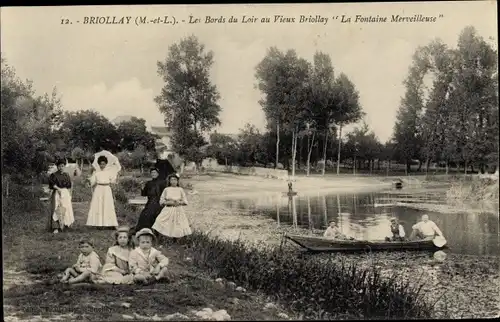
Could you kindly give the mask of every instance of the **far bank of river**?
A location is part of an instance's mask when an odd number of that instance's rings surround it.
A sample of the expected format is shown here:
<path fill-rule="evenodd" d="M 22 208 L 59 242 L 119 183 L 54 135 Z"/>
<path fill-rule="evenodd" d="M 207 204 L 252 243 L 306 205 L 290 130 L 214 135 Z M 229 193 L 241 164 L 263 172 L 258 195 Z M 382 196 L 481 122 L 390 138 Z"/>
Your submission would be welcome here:
<path fill-rule="evenodd" d="M 355 255 L 341 254 L 320 256 L 334 256 L 337 260 L 366 267 L 378 267 L 387 277 L 395 272 L 403 278 L 416 282 L 426 282 L 423 292 L 430 301 L 436 302 L 436 317 L 442 317 L 446 310 L 452 318 L 474 318 L 499 316 L 498 295 L 500 291 L 499 258 L 492 256 L 474 256 L 449 254 L 443 263 L 436 262 L 430 253 L 376 253 Z M 232 199 L 267 194 L 281 194 L 287 191 L 287 181 L 246 176 L 222 175 L 212 176 L 199 176 L 184 180 L 193 185 L 194 193 L 188 196 L 190 203 L 188 214 L 194 227 L 220 237 L 234 240 L 239 238 L 250 244 L 280 245 L 283 232 L 310 233 L 304 229 L 278 225 L 275 220 L 253 211 L 230 209 L 215 201 L 228 198 Z M 346 177 L 304 178 L 298 177 L 294 185 L 294 190 L 299 191 L 301 195 L 324 193 L 351 193 L 372 192 L 390 189 L 392 183 L 385 178 L 367 177 Z M 446 191 L 442 184 L 432 184 L 434 188 L 414 182 L 414 190 L 425 190 Z M 412 190 L 406 190 L 399 193 L 408 193 Z M 287 243 L 288 248 L 294 246 Z"/>

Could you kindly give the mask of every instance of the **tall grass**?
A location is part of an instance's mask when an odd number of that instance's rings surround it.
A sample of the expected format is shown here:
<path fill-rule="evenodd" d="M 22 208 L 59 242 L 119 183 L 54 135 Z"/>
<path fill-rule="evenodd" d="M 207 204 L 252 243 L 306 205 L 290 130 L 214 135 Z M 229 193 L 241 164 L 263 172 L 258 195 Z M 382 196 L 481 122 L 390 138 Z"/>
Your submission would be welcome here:
<path fill-rule="evenodd" d="M 478 179 L 474 180 L 461 180 L 453 183 L 447 192 L 447 200 L 454 204 L 460 205 L 464 203 L 491 202 L 498 202 L 499 194 L 499 185 L 498 181 L 487 179 Z"/>
<path fill-rule="evenodd" d="M 268 246 L 264 249 L 246 245 L 241 241 L 225 241 L 200 232 L 196 232 L 183 241 L 189 248 L 195 265 L 209 270 L 221 277 L 226 278 L 251 289 L 262 291 L 287 303 L 292 309 L 305 313 L 307 318 L 318 318 L 319 312 L 323 312 L 320 318 L 339 317 L 396 319 L 397 318 L 426 318 L 431 316 L 432 307 L 421 300 L 420 289 L 398 281 L 396 277 L 387 280 L 382 278 L 378 269 L 360 269 L 354 265 L 338 264 L 332 261 L 325 262 L 317 259 L 300 257 L 295 253 Z"/>

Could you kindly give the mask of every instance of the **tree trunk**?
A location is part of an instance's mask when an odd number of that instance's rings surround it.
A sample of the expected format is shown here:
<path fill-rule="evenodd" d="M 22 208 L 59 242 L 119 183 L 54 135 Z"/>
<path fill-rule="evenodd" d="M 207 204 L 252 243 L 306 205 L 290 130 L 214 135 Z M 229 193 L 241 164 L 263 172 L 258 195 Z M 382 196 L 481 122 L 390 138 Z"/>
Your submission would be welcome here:
<path fill-rule="evenodd" d="M 337 162 L 337 175 L 341 174 L 340 173 L 340 162 L 341 150 L 341 146 L 342 128 L 342 124 L 340 124 L 339 130 L 338 145 Z"/>
<path fill-rule="evenodd" d="M 449 173 L 449 161 L 447 160 L 445 164 L 445 174 L 448 175 Z"/>
<path fill-rule="evenodd" d="M 353 175 L 357 174 L 356 173 L 356 154 L 354 154 L 353 163 Z"/>
<path fill-rule="evenodd" d="M 310 172 L 310 159 L 313 147 L 314 147 L 315 132 L 313 132 L 312 141 L 311 139 L 311 144 L 309 144 L 309 138 L 308 141 L 308 147 L 307 164 L 307 176 L 309 176 Z"/>
<path fill-rule="evenodd" d="M 324 219 L 326 227 L 328 227 L 328 210 L 326 200 L 326 198 L 323 194 L 322 199 L 323 209 Z"/>
<path fill-rule="evenodd" d="M 430 160 L 431 159 L 427 158 L 425 164 L 425 174 L 427 177 L 429 169 L 430 165 Z"/>
<path fill-rule="evenodd" d="M 296 150 L 298 138 L 297 137 L 297 130 L 295 127 L 292 132 L 292 175 L 293 179 L 295 177 L 296 159 Z"/>
<path fill-rule="evenodd" d="M 276 148 L 276 152 L 275 169 L 279 168 L 278 167 L 279 159 L 279 152 L 280 134 L 279 135 L 280 131 L 279 121 L 277 121 L 277 135 Z"/>
<path fill-rule="evenodd" d="M 406 162 L 406 175 L 408 175 L 411 171 L 411 162 L 412 161 L 408 160 Z"/>
<path fill-rule="evenodd" d="M 464 174 L 466 177 L 467 173 L 467 165 L 468 165 L 466 160 L 465 162 L 464 160 Z"/>
<path fill-rule="evenodd" d="M 312 219 L 311 208 L 310 198 L 308 195 L 307 199 L 308 215 L 308 225 L 310 230 L 313 231 L 313 223 Z"/>
<path fill-rule="evenodd" d="M 326 165 L 327 150 L 328 136 L 328 130 L 329 129 L 325 130 L 325 136 L 323 152 L 323 164 L 322 173 L 323 177 L 325 175 Z"/>
<path fill-rule="evenodd" d="M 303 140 L 303 136 L 302 136 L 299 142 L 300 144 L 301 145 L 297 147 L 298 149 L 298 161 L 299 169 L 302 163 L 302 159 L 303 145 L 304 147 Z"/>

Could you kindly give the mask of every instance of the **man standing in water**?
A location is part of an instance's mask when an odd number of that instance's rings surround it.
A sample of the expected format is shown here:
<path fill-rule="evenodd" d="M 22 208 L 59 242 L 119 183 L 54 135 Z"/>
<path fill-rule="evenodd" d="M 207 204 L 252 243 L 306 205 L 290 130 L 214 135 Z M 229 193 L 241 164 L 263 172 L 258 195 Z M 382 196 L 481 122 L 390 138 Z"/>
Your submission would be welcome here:
<path fill-rule="evenodd" d="M 436 236 L 444 237 L 441 231 L 438 227 L 434 222 L 430 220 L 428 215 L 423 215 L 420 222 L 412 226 L 413 230 L 409 240 L 414 240 L 416 236 L 422 239 L 432 239 Z"/>

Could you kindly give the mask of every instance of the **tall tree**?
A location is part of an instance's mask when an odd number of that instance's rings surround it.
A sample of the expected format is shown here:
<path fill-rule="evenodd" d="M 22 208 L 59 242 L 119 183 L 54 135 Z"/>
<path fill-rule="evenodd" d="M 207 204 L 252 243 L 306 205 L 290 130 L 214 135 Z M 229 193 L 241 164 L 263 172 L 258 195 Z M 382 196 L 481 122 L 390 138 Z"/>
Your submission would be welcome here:
<path fill-rule="evenodd" d="M 280 136 L 282 131 L 282 127 L 284 115 L 284 110 L 282 105 L 281 88 L 283 86 L 284 78 L 283 80 L 284 68 L 283 63 L 285 55 L 275 47 L 269 48 L 265 57 L 257 66 L 255 76 L 258 82 L 258 87 L 265 97 L 258 102 L 262 107 L 267 119 L 267 128 L 276 134 L 275 164 L 275 168 L 278 168 L 280 147 Z"/>
<path fill-rule="evenodd" d="M 169 52 L 164 62 L 158 62 L 158 73 L 165 83 L 160 95 L 155 98 L 160 110 L 165 115 L 165 124 L 173 132 L 172 141 L 174 150 L 181 155 L 198 163 L 200 162 L 200 148 L 206 144 L 202 134 L 220 123 L 219 115 L 221 111 L 218 101 L 220 97 L 216 87 L 211 82 L 209 73 L 214 61 L 212 51 L 205 52 L 205 46 L 193 35 L 180 40 L 179 44 L 174 44 L 169 48 Z"/>
<path fill-rule="evenodd" d="M 450 124 L 451 118 L 448 97 L 450 93 L 453 74 L 453 52 L 443 43 L 439 40 L 433 40 L 426 48 L 426 63 L 428 67 L 427 73 L 431 75 L 433 79 L 433 83 L 430 88 L 428 100 L 425 102 L 424 111 L 421 123 L 421 129 L 423 144 L 422 151 L 426 166 L 427 173 L 431 160 L 439 161 L 444 159 L 448 165 L 453 153 L 454 142 L 450 141 L 448 135 L 449 129 L 452 125 Z"/>
<path fill-rule="evenodd" d="M 135 150 L 138 146 L 142 146 L 146 148 L 147 151 L 153 151 L 155 148 L 155 142 L 156 136 L 149 132 L 148 131 L 146 125 L 146 121 L 141 118 L 132 117 L 129 121 L 125 121 L 118 124 L 117 129 L 118 134 L 120 137 L 120 147 L 126 150 L 131 151 Z"/>
<path fill-rule="evenodd" d="M 498 135 L 498 122 L 493 119 L 498 116 L 498 53 L 481 37 L 477 35 L 476 30 L 472 27 L 466 27 L 459 36 L 455 59 L 455 71 L 451 86 L 450 102 L 455 109 L 455 118 L 457 131 L 456 136 L 458 140 L 459 152 L 464 165 L 464 171 L 467 172 L 468 164 L 477 161 L 484 162 L 489 152 L 493 151 Z"/>
<path fill-rule="evenodd" d="M 277 168 L 281 132 L 289 133 L 292 137 L 291 147 L 292 161 L 292 175 L 295 175 L 295 163 L 297 147 L 298 134 L 304 125 L 305 115 L 309 113 L 310 103 L 310 65 L 305 59 L 299 58 L 294 50 L 289 50 L 285 53 L 280 52 L 277 48 L 273 47 L 268 50 L 267 55 L 256 68 L 256 77 L 259 83 L 259 88 L 265 96 L 261 104 L 268 120 L 268 128 L 274 129 L 277 135 L 276 150 L 277 151 L 275 165 Z"/>
<path fill-rule="evenodd" d="M 220 164 L 224 164 L 227 166 L 236 162 L 237 142 L 230 136 L 214 132 L 210 136 L 210 145 L 207 149 L 207 155 L 216 159 Z"/>
<path fill-rule="evenodd" d="M 59 132 L 65 139 L 71 147 L 78 147 L 92 154 L 97 152 L 102 149 L 108 150 L 114 153 L 119 151 L 120 138 L 116 128 L 110 121 L 98 112 L 90 110 L 82 110 L 84 111 L 72 112 L 67 112 L 64 117 Z"/>
<path fill-rule="evenodd" d="M 429 66 L 427 62 L 426 49 L 423 47 L 419 47 L 413 56 L 413 61 L 412 65 L 409 69 L 409 74 L 403 83 L 406 89 L 405 94 L 401 101 L 401 104 L 396 116 L 396 122 L 394 128 L 394 140 L 397 144 L 398 154 L 406 164 L 406 169 L 409 173 L 412 159 L 420 157 L 422 142 L 421 138 L 420 122 L 424 105 L 423 90 L 424 92 L 424 76 Z"/>
<path fill-rule="evenodd" d="M 317 130 L 323 132 L 323 161 L 322 174 L 325 175 L 326 160 L 328 141 L 329 135 L 334 127 L 335 121 L 334 117 L 337 107 L 335 103 L 335 87 L 334 70 L 332 65 L 330 56 L 321 52 L 316 52 L 314 56 L 313 73 L 311 82 L 312 92 L 312 107 Z M 309 175 L 310 153 L 312 151 L 308 151 L 307 168 L 307 172 Z"/>
<path fill-rule="evenodd" d="M 47 95 L 40 97 L 35 96 L 31 81 L 23 81 L 18 78 L 14 68 L 8 64 L 2 56 L 1 61 L 1 97 L 2 139 L 1 143 L 3 168 L 2 174 L 13 174 L 30 177 L 46 169 L 47 163 L 46 155 L 53 155 L 55 151 L 51 150 L 51 142 L 53 129 L 57 122 L 57 116 L 60 112 L 60 102 L 55 88 L 51 96 Z"/>
<path fill-rule="evenodd" d="M 359 102 L 359 93 L 354 84 L 344 73 L 341 73 L 335 81 L 334 88 L 334 111 L 333 119 L 339 130 L 338 138 L 337 171 L 338 176 L 340 173 L 341 145 L 342 141 L 342 129 L 345 125 L 359 121 L 365 114 L 362 110 L 362 108 Z"/>

